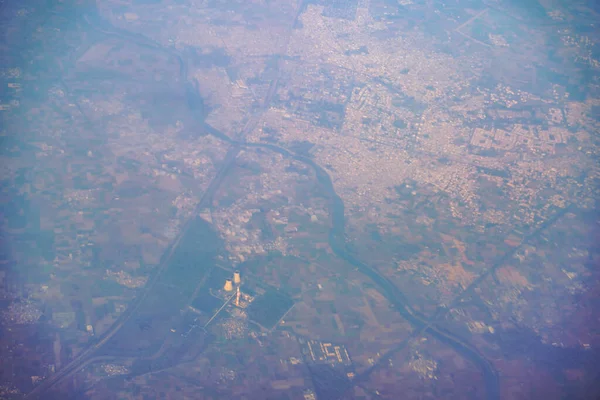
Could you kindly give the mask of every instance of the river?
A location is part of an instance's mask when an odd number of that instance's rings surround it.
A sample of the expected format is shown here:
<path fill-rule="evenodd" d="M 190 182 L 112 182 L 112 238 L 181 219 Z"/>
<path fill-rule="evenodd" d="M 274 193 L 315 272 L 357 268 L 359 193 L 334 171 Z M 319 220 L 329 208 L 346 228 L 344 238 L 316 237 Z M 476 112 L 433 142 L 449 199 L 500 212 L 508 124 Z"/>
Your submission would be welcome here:
<path fill-rule="evenodd" d="M 294 153 L 280 146 L 262 143 L 248 143 L 242 140 L 235 140 L 204 122 L 204 103 L 193 82 L 189 82 L 187 60 L 179 51 L 172 47 L 162 45 L 144 36 L 114 26 L 100 16 L 97 11 L 86 10 L 83 20 L 88 24 L 90 28 L 109 36 L 132 42 L 140 46 L 155 50 L 176 58 L 179 64 L 179 73 L 178 82 L 174 83 L 178 88 L 183 82 L 186 91 L 187 103 L 202 133 L 212 135 L 231 144 L 230 155 L 243 147 L 259 147 L 271 150 L 309 166 L 315 171 L 317 179 L 326 192 L 332 223 L 329 239 L 330 245 L 336 255 L 355 267 L 377 285 L 379 291 L 412 326 L 416 332 L 426 333 L 451 347 L 458 353 L 479 367 L 485 379 L 487 398 L 495 400 L 500 398 L 498 374 L 491 362 L 484 357 L 470 344 L 450 332 L 437 328 L 434 324 L 412 308 L 403 293 L 388 279 L 353 255 L 345 239 L 346 218 L 342 199 L 337 195 L 330 176 L 325 170 L 312 159 Z M 229 168 L 224 168 L 224 173 L 215 178 L 217 187 L 227 173 Z M 269 103 L 269 97 L 264 103 L 265 108 Z M 236 157 L 228 157 L 232 160 Z"/>

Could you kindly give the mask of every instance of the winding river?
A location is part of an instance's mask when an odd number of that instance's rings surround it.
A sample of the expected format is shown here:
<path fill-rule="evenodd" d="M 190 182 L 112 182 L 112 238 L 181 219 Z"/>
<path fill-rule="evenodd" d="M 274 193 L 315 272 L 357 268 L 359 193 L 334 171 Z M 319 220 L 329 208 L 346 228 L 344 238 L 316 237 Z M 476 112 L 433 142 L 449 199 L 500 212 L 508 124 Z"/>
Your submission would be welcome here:
<path fill-rule="evenodd" d="M 332 226 L 329 237 L 329 243 L 335 254 L 355 267 L 377 285 L 378 289 L 394 307 L 415 329 L 415 334 L 425 333 L 450 346 L 457 352 L 477 366 L 483 374 L 486 386 L 487 398 L 495 400 L 500 398 L 499 389 L 498 374 L 491 362 L 481 355 L 474 347 L 452 333 L 437 327 L 434 321 L 430 321 L 412 308 L 405 297 L 391 281 L 353 255 L 345 240 L 345 221 L 344 204 L 335 191 L 330 175 L 312 159 L 294 153 L 280 146 L 261 143 L 248 143 L 242 140 L 234 140 L 218 130 L 205 123 L 203 115 L 196 115 L 196 119 L 204 132 L 231 144 L 227 163 L 232 163 L 241 148 L 261 147 L 281 154 L 285 157 L 296 160 L 309 166 L 315 171 L 317 179 L 326 192 L 329 203 L 329 209 L 332 219 Z M 159 44 L 144 36 L 114 26 L 102 18 L 96 10 L 87 10 L 82 19 L 91 29 L 109 36 L 116 37 L 165 54 L 175 58 L 179 64 L 180 81 L 187 85 L 186 92 L 191 112 L 203 113 L 203 110 L 194 110 L 193 108 L 203 104 L 200 94 L 196 90 L 192 90 L 193 86 L 188 80 L 188 68 L 186 58 L 176 49 Z M 70 370 L 80 369 L 76 366 L 85 362 L 82 357 L 79 363 L 75 359 Z M 226 176 L 226 171 L 215 179 L 220 181 Z M 263 105 L 267 107 L 271 99 L 267 98 Z M 60 374 L 56 378 L 54 383 L 58 382 Z M 275 91 L 269 90 L 270 96 Z M 365 379 L 371 370 L 364 375 Z"/>

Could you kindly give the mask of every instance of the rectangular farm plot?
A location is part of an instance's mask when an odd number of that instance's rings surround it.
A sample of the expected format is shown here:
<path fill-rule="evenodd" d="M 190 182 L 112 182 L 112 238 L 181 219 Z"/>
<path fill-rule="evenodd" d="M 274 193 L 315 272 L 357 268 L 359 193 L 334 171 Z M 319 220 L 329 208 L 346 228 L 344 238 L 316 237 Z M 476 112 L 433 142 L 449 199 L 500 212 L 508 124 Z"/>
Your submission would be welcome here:
<path fill-rule="evenodd" d="M 248 315 L 251 320 L 268 329 L 273 328 L 277 323 L 287 312 L 294 304 L 293 300 L 285 293 L 279 290 L 269 288 L 261 295 L 256 297 L 255 299 L 248 308 Z"/>

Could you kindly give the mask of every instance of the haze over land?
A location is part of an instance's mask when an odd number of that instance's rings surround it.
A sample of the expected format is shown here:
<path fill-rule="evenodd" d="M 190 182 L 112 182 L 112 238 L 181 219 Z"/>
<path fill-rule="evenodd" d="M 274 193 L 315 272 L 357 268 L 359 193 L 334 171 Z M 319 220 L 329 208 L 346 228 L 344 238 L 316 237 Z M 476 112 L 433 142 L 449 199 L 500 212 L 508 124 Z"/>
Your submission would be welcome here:
<path fill-rule="evenodd" d="M 0 115 L 0 208 L 0 399 L 179 399 L 264 398 L 315 399 L 593 399 L 599 395 L 598 232 L 600 97 L 600 10 L 594 1 L 244 0 L 103 1 L 0 2 L 2 23 Z"/>

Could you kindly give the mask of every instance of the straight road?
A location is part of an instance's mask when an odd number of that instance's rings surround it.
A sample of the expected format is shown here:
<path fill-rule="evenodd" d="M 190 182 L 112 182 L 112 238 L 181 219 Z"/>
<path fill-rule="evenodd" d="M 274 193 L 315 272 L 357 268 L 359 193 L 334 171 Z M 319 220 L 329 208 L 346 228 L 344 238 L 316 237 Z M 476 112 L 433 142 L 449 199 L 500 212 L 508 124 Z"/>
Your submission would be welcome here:
<path fill-rule="evenodd" d="M 99 337 L 97 341 L 90 346 L 54 375 L 45 380 L 37 386 L 29 393 L 24 397 L 27 399 L 35 399 L 69 376 L 81 369 L 94 354 L 116 334 L 128 320 L 132 317 L 155 286 L 170 263 L 172 255 L 179 244 L 182 238 L 188 231 L 192 221 L 201 209 L 209 206 L 213 196 L 227 174 L 241 148 L 238 144 L 234 144 L 230 148 L 220 168 L 211 181 L 207 189 L 200 200 L 192 217 L 187 221 L 179 234 L 162 258 L 157 270 L 151 279 L 144 288 L 142 292 L 110 328 Z"/>
<path fill-rule="evenodd" d="M 242 147 L 241 142 L 233 141 L 226 135 L 205 124 L 202 124 L 212 129 L 209 132 L 231 144 L 219 170 L 210 182 L 209 186 L 198 203 L 192 216 L 186 223 L 177 237 L 163 256 L 156 272 L 141 293 L 111 327 L 99 337 L 97 341 L 85 350 L 54 375 L 43 381 L 24 397 L 28 399 L 39 399 L 41 395 L 88 364 L 96 352 L 112 338 L 136 312 L 160 279 L 162 275 L 167 268 L 174 252 L 181 240 L 188 231 L 193 219 L 203 208 L 210 207 L 214 194 L 228 173 Z M 145 37 L 114 27 L 100 17 L 97 12 L 84 15 L 83 19 L 90 27 L 107 35 L 118 37 L 158 51 L 163 51 L 177 58 L 180 65 L 180 79 L 187 81 L 187 63 L 175 49 L 165 47 Z M 262 112 L 270 106 L 280 74 L 280 64 L 278 63 L 277 77 L 271 83 L 270 88 L 263 102 Z M 254 115 L 239 135 L 241 140 L 252 130 L 258 121 L 259 115 Z M 305 0 L 299 0 L 294 20 L 290 28 L 290 32 L 295 24 Z M 284 44 L 287 48 L 289 37 Z"/>

